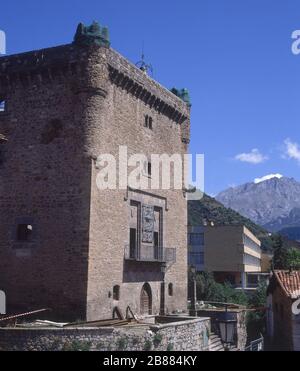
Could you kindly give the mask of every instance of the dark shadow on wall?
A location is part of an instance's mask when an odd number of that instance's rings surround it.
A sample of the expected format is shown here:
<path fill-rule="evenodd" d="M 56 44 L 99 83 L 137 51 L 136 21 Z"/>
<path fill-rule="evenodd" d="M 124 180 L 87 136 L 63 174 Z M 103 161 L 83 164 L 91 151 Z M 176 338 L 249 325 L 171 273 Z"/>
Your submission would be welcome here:
<path fill-rule="evenodd" d="M 123 270 L 123 283 L 140 282 L 161 282 L 163 279 L 163 274 L 161 271 L 161 264 L 156 262 L 144 262 L 128 261 L 124 261 Z"/>

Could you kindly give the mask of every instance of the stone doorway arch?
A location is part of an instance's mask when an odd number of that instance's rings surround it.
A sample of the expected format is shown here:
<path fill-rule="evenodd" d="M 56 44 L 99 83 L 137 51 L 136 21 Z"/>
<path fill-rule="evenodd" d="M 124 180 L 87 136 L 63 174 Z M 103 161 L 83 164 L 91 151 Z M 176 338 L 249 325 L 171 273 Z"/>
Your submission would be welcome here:
<path fill-rule="evenodd" d="M 151 315 L 152 313 L 152 291 L 150 285 L 147 283 L 145 283 L 142 288 L 141 292 L 140 301 L 140 311 L 142 315 Z"/>

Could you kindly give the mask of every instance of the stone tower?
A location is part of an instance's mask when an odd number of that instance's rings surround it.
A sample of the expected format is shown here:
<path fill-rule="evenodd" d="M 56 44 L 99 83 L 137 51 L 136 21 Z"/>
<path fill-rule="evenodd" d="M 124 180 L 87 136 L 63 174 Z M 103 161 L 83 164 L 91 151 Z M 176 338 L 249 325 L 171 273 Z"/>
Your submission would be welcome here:
<path fill-rule="evenodd" d="M 163 154 L 186 153 L 189 140 L 189 105 L 174 93 L 167 90 L 110 48 L 107 31 L 80 25 L 72 44 L 0 58 L 0 99 L 3 107 L 0 111 L 0 289 L 6 292 L 8 313 L 51 307 L 53 318 L 71 320 L 82 319 L 93 320 L 107 318 L 120 313 L 125 316 L 127 307 L 137 314 L 154 314 L 186 309 L 187 293 L 187 210 L 184 190 L 165 190 L 121 189 L 99 190 L 96 181 L 98 171 L 96 158 L 101 154 L 108 153 L 118 157 L 120 145 L 127 146 L 128 154 L 144 153 L 149 157 L 152 153 Z M 147 213 L 153 220 L 153 229 L 148 240 L 143 225 Z"/>

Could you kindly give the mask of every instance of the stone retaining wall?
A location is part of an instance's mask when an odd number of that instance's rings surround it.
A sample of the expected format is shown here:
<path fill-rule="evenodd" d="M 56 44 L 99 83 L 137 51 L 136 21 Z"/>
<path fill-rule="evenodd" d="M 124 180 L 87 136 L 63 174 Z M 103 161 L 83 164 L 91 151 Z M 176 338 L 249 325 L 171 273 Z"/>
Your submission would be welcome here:
<path fill-rule="evenodd" d="M 208 350 L 208 346 L 210 333 L 210 320 L 206 318 L 199 318 L 165 324 L 145 325 L 122 328 L 81 328 L 83 327 L 74 328 L 0 328 L 0 350 L 17 351 L 45 351 L 49 350 L 54 351 L 148 351 L 152 350 L 163 351 L 204 351 Z"/>

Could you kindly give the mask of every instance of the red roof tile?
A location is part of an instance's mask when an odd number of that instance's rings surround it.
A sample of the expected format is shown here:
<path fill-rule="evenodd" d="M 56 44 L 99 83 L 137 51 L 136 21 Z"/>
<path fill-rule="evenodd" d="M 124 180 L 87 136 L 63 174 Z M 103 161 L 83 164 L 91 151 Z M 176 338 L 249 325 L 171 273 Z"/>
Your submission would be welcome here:
<path fill-rule="evenodd" d="M 292 299 L 296 299 L 300 297 L 300 271 L 290 271 L 276 270 L 274 273 L 275 276 L 280 285 L 285 292 L 287 296 L 291 297 Z"/>

